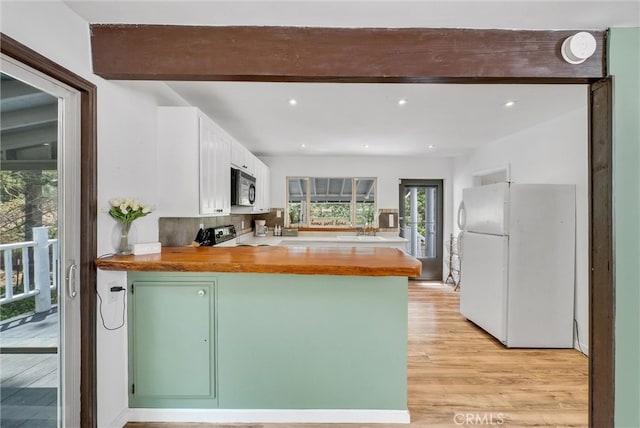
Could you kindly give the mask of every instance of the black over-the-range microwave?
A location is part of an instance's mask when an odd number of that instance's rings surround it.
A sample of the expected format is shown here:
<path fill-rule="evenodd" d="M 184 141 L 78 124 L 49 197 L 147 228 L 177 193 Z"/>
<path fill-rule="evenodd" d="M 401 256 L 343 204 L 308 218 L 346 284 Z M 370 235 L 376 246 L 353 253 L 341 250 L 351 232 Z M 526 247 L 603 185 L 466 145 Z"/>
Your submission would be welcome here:
<path fill-rule="evenodd" d="M 239 169 L 231 168 L 231 205 L 240 206 L 253 206 L 255 202 L 256 192 L 256 179 L 247 173 Z"/>

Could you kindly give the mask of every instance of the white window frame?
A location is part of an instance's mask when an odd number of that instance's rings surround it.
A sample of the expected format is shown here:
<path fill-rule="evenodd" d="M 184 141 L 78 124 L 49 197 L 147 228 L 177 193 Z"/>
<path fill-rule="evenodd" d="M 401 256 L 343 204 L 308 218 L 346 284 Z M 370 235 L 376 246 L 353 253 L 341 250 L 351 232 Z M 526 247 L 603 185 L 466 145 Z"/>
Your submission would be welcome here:
<path fill-rule="evenodd" d="M 357 220 L 357 184 L 359 180 L 373 180 L 373 191 L 375 196 L 374 205 L 375 203 L 374 212 L 378 212 L 377 187 L 377 177 L 359 177 L 333 176 L 329 177 L 321 176 L 287 176 L 285 179 L 285 193 L 286 197 L 285 216 L 285 227 L 290 227 L 289 208 L 290 201 L 289 188 L 289 184 L 290 180 L 306 180 L 306 201 L 302 204 L 301 211 L 301 220 L 298 224 L 298 228 L 306 228 L 311 227 L 316 228 L 337 229 L 335 228 L 346 229 L 352 229 L 358 227 Z M 351 206 L 350 225 L 346 226 L 309 226 L 311 199 L 311 180 L 316 178 L 327 179 L 348 179 L 352 180 Z M 377 217 L 375 214 L 371 226 L 377 226 Z"/>

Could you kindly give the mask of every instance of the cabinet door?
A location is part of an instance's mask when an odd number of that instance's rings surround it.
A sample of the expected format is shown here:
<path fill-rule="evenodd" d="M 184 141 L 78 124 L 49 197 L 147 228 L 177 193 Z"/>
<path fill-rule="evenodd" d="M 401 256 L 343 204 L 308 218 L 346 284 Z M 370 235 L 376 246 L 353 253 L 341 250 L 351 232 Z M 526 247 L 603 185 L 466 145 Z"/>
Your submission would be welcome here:
<path fill-rule="evenodd" d="M 243 145 L 238 142 L 234 140 L 231 144 L 231 163 L 237 168 L 255 177 L 255 156 L 247 149 Z"/>
<path fill-rule="evenodd" d="M 270 187 L 269 178 L 269 169 L 263 162 L 256 158 L 255 159 L 256 194 L 256 202 L 254 207 L 254 211 L 263 212 L 270 210 L 269 185 Z"/>
<path fill-rule="evenodd" d="M 270 192 L 270 169 L 267 165 L 263 164 L 262 175 L 262 183 L 263 183 L 261 188 L 262 192 L 262 206 L 263 210 L 268 211 L 271 209 Z"/>
<path fill-rule="evenodd" d="M 224 135 L 220 134 L 215 137 L 215 173 L 216 177 L 215 181 L 214 198 L 214 210 L 217 215 L 229 215 L 231 207 L 230 185 L 230 156 L 231 146 L 230 141 Z"/>
<path fill-rule="evenodd" d="M 215 214 L 215 201 L 216 179 L 217 179 L 215 162 L 216 156 L 216 143 L 214 133 L 203 118 L 200 118 L 199 123 L 200 146 L 199 167 L 199 193 L 200 215 Z"/>
<path fill-rule="evenodd" d="M 238 142 L 234 140 L 231 144 L 231 163 L 238 168 L 243 169 L 247 166 L 244 163 L 244 147 Z"/>
<path fill-rule="evenodd" d="M 214 327 L 214 297 L 215 287 L 213 282 L 189 282 L 137 281 L 132 286 L 129 325 L 130 407 L 212 407 L 216 406 Z"/>

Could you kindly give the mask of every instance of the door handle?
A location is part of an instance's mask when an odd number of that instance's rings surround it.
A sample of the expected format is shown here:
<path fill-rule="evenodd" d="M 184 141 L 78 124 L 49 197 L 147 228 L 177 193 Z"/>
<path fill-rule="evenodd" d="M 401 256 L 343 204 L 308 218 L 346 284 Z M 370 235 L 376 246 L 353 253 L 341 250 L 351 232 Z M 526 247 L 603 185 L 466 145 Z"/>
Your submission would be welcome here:
<path fill-rule="evenodd" d="M 77 266 L 73 260 L 67 269 L 67 273 L 65 279 L 67 287 L 67 291 L 70 298 L 73 299 L 77 296 L 76 285 L 76 276 Z"/>
<path fill-rule="evenodd" d="M 460 230 L 465 230 L 466 226 L 466 212 L 465 208 L 464 201 L 461 201 L 459 206 L 458 208 L 457 219 L 457 223 Z"/>

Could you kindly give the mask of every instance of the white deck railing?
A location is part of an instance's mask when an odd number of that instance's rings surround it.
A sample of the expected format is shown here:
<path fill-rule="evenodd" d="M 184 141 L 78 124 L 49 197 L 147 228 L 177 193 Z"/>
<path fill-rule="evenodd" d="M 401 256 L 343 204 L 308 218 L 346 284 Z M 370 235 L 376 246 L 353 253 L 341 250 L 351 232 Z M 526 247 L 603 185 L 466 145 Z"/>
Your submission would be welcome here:
<path fill-rule="evenodd" d="M 59 276 L 58 267 L 58 239 L 48 239 L 48 227 L 39 227 L 33 229 L 33 241 L 5 244 L 0 244 L 0 251 L 4 262 L 5 284 L 5 294 L 0 300 L 1 305 L 35 296 L 36 304 L 35 313 L 44 312 L 51 308 L 51 289 L 57 289 Z M 15 293 L 20 275 L 13 275 L 16 267 L 22 272 L 22 281 L 24 288 L 22 292 Z M 29 248 L 33 248 L 33 271 L 34 279 L 31 278 Z M 14 264 L 14 254 L 20 254 L 16 259 Z"/>

